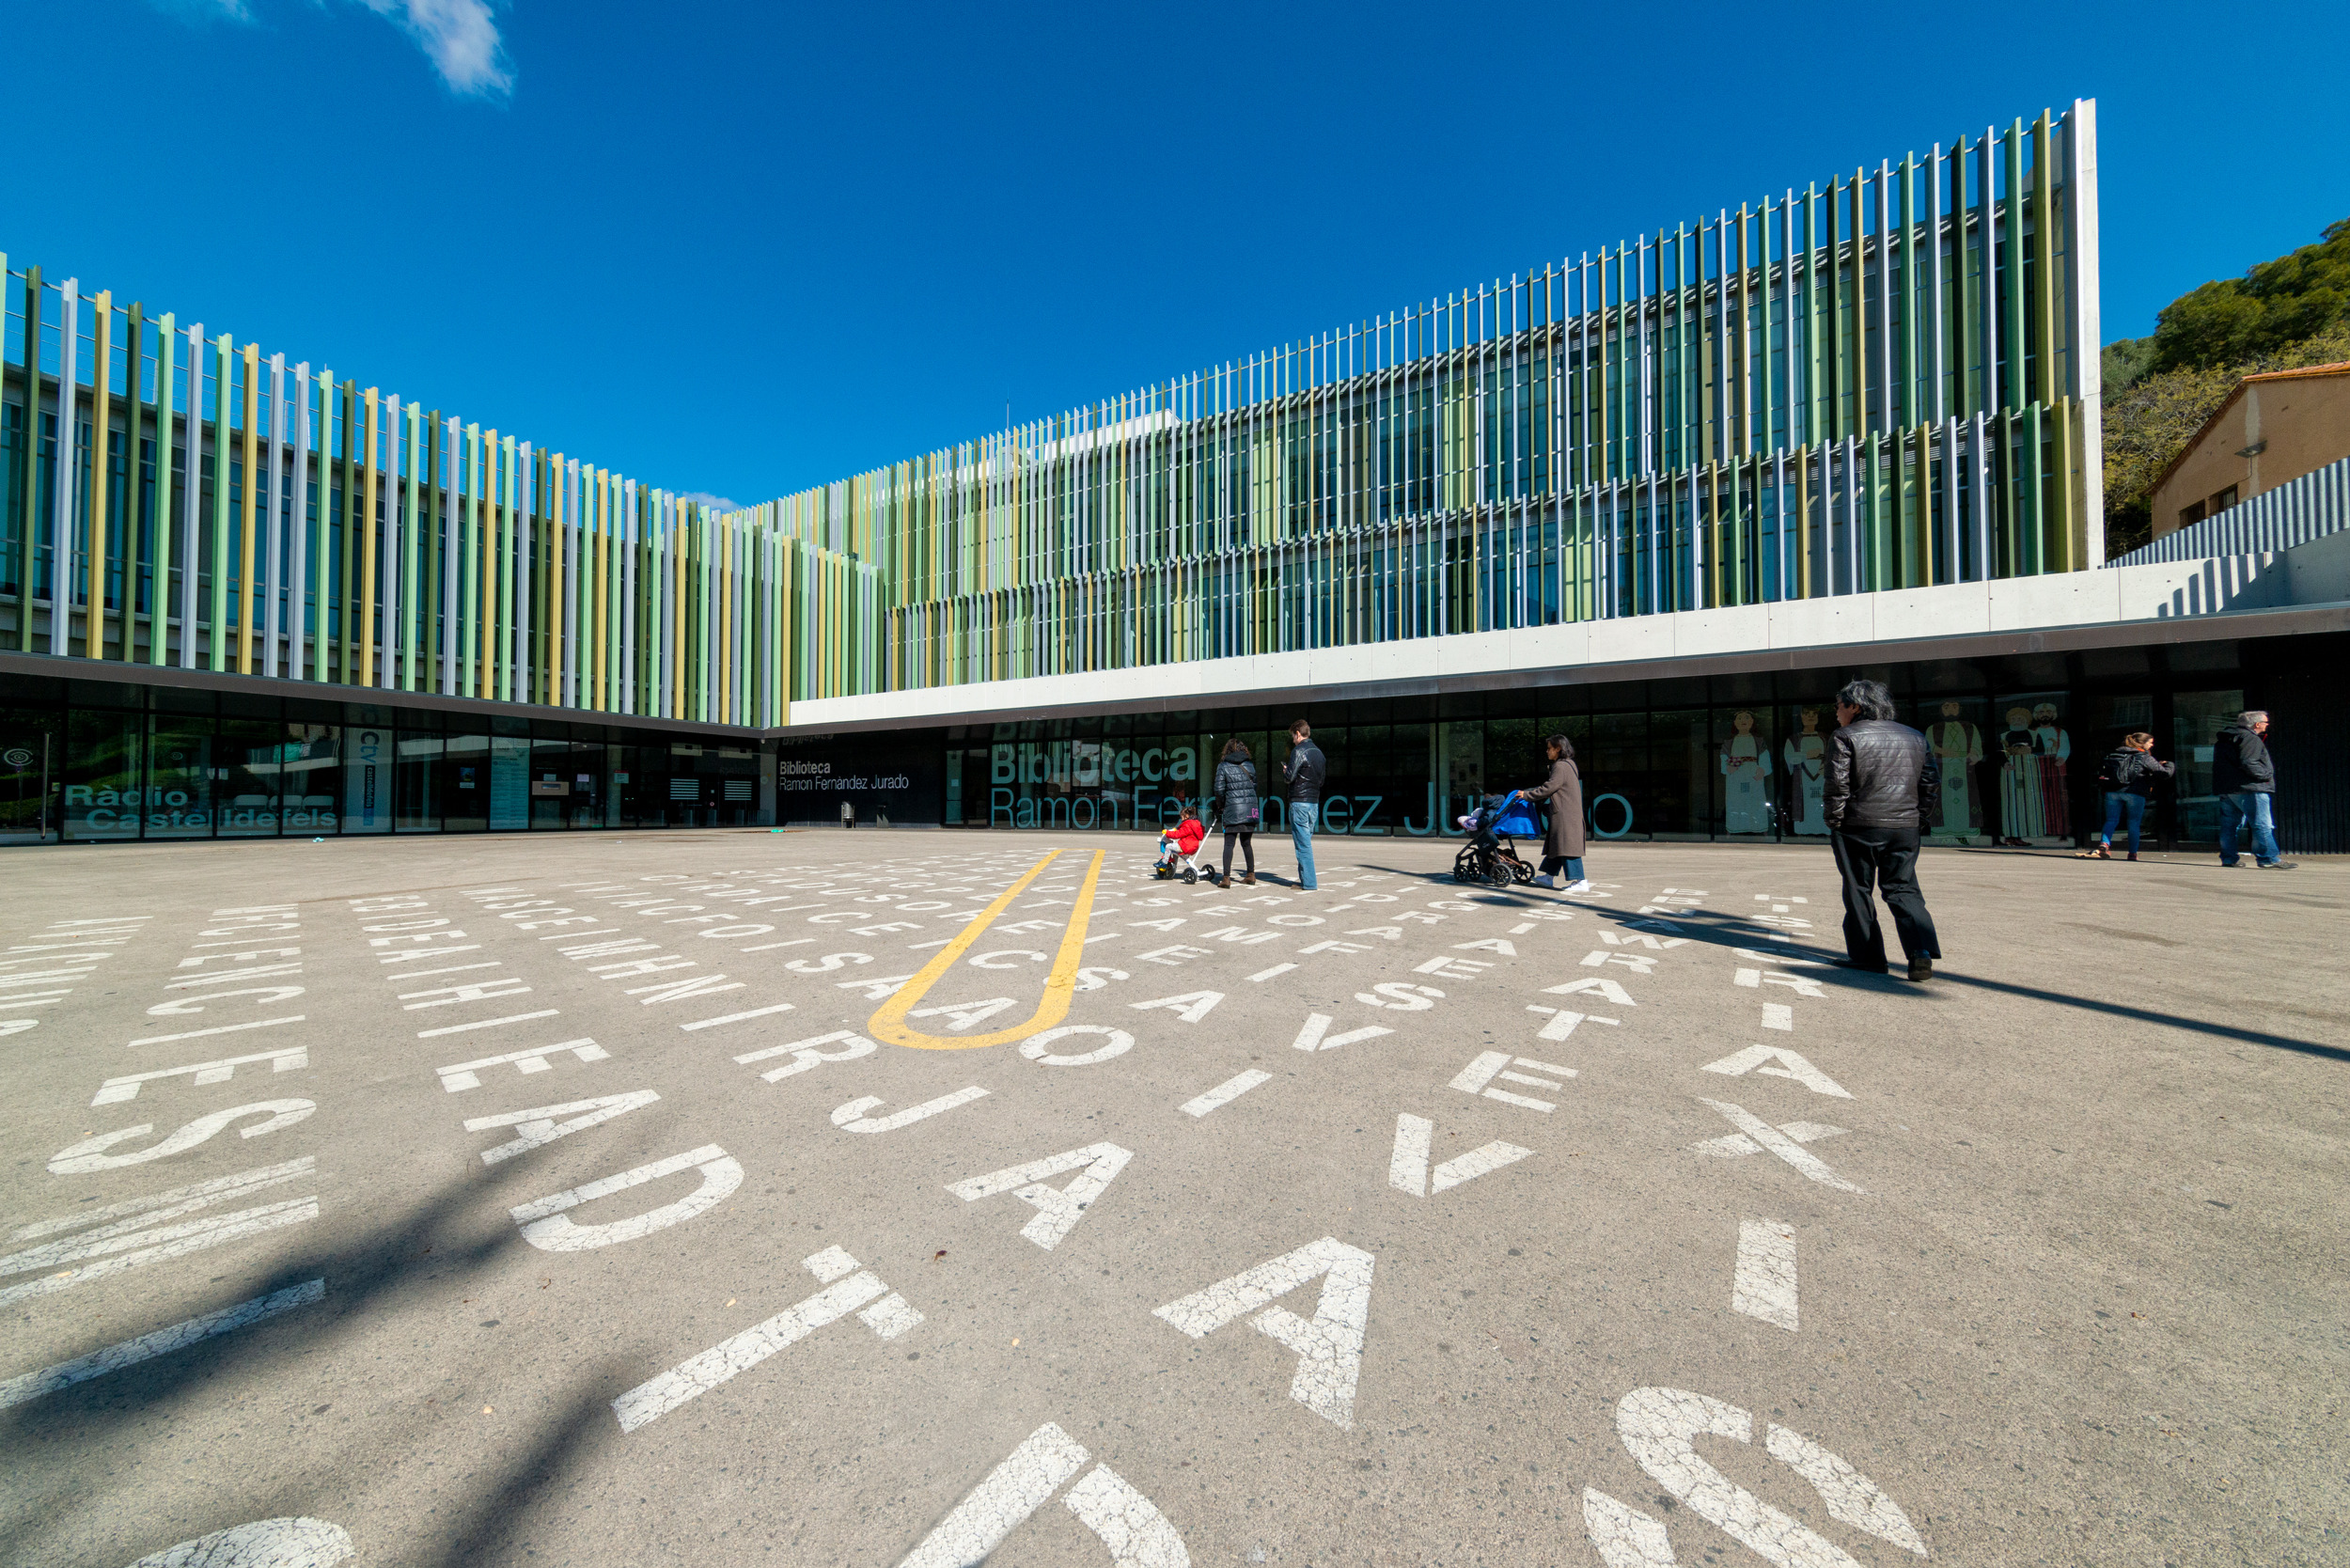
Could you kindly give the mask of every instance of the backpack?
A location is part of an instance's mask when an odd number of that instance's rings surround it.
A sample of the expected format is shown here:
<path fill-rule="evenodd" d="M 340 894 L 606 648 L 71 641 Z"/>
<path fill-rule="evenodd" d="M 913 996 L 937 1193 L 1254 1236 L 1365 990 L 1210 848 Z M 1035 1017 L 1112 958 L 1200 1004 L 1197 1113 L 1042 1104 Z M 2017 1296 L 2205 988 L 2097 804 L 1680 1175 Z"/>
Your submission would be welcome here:
<path fill-rule="evenodd" d="M 2134 752 L 2126 753 L 2108 753 L 2102 761 L 2097 780 L 2099 791 L 2109 792 L 2128 792 L 2138 771 Z"/>

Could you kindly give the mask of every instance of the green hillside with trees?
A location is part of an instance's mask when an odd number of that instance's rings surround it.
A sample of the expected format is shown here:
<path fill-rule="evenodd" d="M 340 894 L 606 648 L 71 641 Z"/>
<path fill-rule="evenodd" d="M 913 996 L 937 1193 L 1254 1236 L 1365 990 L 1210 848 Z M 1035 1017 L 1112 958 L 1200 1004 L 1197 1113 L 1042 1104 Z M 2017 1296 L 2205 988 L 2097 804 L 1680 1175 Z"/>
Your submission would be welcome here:
<path fill-rule="evenodd" d="M 2209 282 L 2175 300 L 2159 313 L 2153 336 L 2110 343 L 2102 350 L 2107 545 L 2108 559 L 2150 540 L 2152 489 L 2164 469 L 2245 375 L 2350 360 L 2350 218 L 2327 226 L 2320 242 L 2252 268 L 2242 277 Z"/>

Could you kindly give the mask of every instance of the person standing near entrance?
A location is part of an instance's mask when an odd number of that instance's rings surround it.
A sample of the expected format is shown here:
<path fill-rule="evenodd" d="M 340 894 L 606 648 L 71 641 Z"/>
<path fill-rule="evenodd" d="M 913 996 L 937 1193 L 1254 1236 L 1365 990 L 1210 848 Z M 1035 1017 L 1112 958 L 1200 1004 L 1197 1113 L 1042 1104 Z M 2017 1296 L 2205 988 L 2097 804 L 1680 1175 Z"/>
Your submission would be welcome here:
<path fill-rule="evenodd" d="M 1849 682 L 1836 697 L 1840 728 L 1828 739 L 1824 808 L 1841 881 L 1848 963 L 1854 968 L 1883 974 L 1888 967 L 1872 889 L 1880 887 L 1905 955 L 1909 980 L 1921 982 L 1931 977 L 1933 960 L 1941 956 L 1936 933 L 1915 875 L 1922 824 L 1933 822 L 1939 803 L 1938 767 L 1923 734 L 1894 721 L 1892 697 L 1881 682 Z"/>
<path fill-rule="evenodd" d="M 2238 835 L 2248 825 L 2255 860 L 2260 869 L 2296 869 L 2295 864 L 2281 858 L 2274 829 L 2275 766 L 2264 739 L 2270 721 L 2266 711 L 2244 711 L 2235 723 L 2221 729 L 2216 738 L 2213 761 L 2213 790 L 2217 798 L 2220 863 L 2226 867 L 2239 866 Z"/>
<path fill-rule="evenodd" d="M 1236 839 L 1244 856 L 1244 884 L 1254 885 L 1253 834 L 1260 817 L 1260 799 L 1257 776 L 1247 746 L 1239 736 L 1229 738 L 1213 777 L 1214 809 L 1223 826 L 1222 886 L 1230 886 L 1232 858 Z"/>
<path fill-rule="evenodd" d="M 1326 776 L 1326 758 L 1312 742 L 1309 723 L 1301 717 L 1291 728 L 1292 750 L 1282 768 L 1290 826 L 1298 864 L 1298 886 L 1310 891 L 1318 887 L 1312 840 L 1318 823 L 1319 801 Z"/>
<path fill-rule="evenodd" d="M 1516 792 L 1519 799 L 1546 802 L 1550 812 L 1543 861 L 1534 885 L 1547 888 L 1562 886 L 1569 893 L 1588 892 L 1590 886 L 1584 873 L 1585 816 L 1579 774 L 1571 740 L 1561 733 L 1545 738 L 1550 775 L 1543 785 Z"/>

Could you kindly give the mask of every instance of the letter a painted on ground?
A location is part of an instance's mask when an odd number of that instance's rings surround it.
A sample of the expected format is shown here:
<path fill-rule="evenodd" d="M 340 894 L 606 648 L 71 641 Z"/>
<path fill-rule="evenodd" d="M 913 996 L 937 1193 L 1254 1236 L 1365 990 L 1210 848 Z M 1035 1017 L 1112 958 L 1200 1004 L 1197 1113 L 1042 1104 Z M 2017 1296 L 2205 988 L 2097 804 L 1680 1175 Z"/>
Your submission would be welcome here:
<path fill-rule="evenodd" d="M 1801 1055 L 1790 1049 L 1754 1044 L 1704 1067 L 1700 1070 L 1731 1077 L 1751 1073 L 1792 1079 L 1818 1093 L 1851 1099 L 1851 1095 Z"/>
<path fill-rule="evenodd" d="M 1298 1359 L 1291 1388 L 1292 1398 L 1342 1429 L 1350 1427 L 1366 1329 L 1374 1260 L 1371 1253 L 1326 1237 L 1157 1309 L 1153 1314 L 1198 1340 L 1244 1315 L 1257 1311 L 1251 1325 L 1295 1352 Z M 1270 1303 L 1319 1277 L 1324 1279 L 1320 1300 L 1310 1321 Z"/>

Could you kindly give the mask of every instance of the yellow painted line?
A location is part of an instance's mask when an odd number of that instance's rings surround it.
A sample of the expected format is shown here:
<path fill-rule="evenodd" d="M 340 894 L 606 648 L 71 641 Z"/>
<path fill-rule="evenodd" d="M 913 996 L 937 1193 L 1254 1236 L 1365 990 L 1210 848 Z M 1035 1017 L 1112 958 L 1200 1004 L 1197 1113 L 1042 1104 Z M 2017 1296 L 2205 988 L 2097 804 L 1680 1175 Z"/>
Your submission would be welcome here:
<path fill-rule="evenodd" d="M 1061 852 L 1055 849 L 1023 875 L 870 1017 L 867 1033 L 878 1040 L 912 1048 L 948 1050 L 985 1047 L 1013 1043 L 1060 1024 L 1072 1005 L 1091 905 L 1107 852 L 1096 851 L 1073 906 L 1055 962 L 1037 1010 L 1022 1024 L 983 1035 L 962 1038 L 938 1037 L 916 1030 L 906 1025 L 907 1014 L 928 991 L 977 942 L 990 924 L 1051 865 Z"/>

